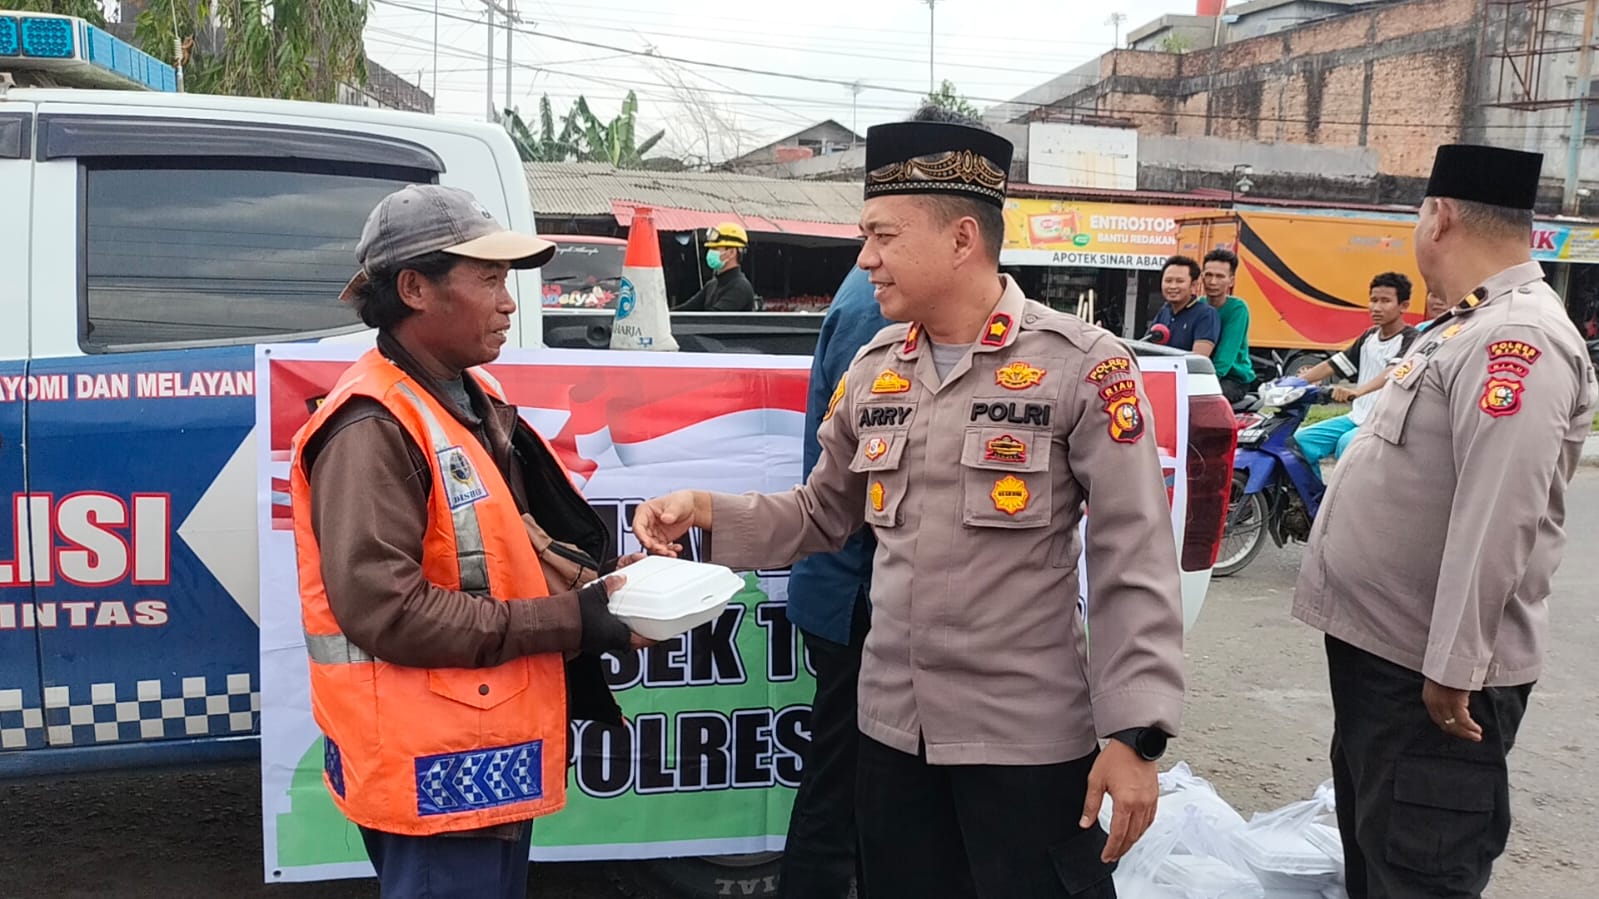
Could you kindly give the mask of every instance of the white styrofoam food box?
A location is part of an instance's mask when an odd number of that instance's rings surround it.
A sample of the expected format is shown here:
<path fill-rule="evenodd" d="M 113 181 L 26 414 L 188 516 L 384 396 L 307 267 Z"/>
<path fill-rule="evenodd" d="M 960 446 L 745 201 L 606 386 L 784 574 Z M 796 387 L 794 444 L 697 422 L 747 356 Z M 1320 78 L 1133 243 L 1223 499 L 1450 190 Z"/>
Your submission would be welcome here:
<path fill-rule="evenodd" d="M 744 585 L 744 579 L 726 567 L 660 556 L 650 556 L 615 572 L 626 577 L 626 584 L 609 597 L 610 610 L 636 633 L 651 640 L 667 640 L 719 617 L 729 601 Z"/>

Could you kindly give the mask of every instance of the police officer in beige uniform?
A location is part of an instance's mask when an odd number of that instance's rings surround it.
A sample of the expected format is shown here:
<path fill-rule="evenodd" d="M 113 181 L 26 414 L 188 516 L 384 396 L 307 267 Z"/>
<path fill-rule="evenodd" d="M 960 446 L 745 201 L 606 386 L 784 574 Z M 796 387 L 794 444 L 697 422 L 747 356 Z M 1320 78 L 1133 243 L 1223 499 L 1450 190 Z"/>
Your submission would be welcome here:
<path fill-rule="evenodd" d="M 1335 717 L 1332 758 L 1350 898 L 1480 897 L 1511 828 L 1506 760 L 1543 661 L 1551 578 L 1563 552 L 1565 495 L 1593 417 L 1597 386 L 1585 346 L 1528 248 L 1542 156 L 1486 146 L 1440 147 L 1416 232 L 1417 263 L 1431 291 L 1465 299 L 1431 324 L 1399 363 L 1333 479 L 1316 523 L 1296 590 L 1294 616 L 1324 632 Z"/>
<path fill-rule="evenodd" d="M 783 494 L 734 496 L 685 491 L 646 502 L 635 517 L 635 532 L 650 551 L 672 553 L 689 526 L 713 529 L 711 559 L 742 569 L 781 567 L 806 554 L 836 550 L 865 521 L 878 538 L 871 588 L 872 618 L 859 680 L 861 868 L 873 897 L 1111 897 L 1111 865 L 1148 827 L 1157 793 L 1155 760 L 1178 727 L 1183 695 L 1179 572 L 1166 494 L 1141 379 L 1126 347 L 1106 331 L 1027 299 L 1013 280 L 997 274 L 1010 143 L 984 130 L 946 123 L 910 122 L 871 128 L 859 264 L 870 273 L 883 314 L 896 322 L 863 347 L 838 385 L 818 434 L 821 456 L 805 485 Z M 1079 531 L 1085 500 L 1093 505 L 1087 528 L 1088 622 L 1079 615 Z M 1095 820 L 1105 792 L 1115 799 L 1109 840 Z"/>

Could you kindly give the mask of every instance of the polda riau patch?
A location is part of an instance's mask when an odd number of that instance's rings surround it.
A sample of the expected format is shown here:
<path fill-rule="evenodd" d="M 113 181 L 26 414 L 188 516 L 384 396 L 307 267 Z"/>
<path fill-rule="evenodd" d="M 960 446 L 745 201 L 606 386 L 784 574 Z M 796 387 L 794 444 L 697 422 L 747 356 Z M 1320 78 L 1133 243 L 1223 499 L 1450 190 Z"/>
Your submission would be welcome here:
<path fill-rule="evenodd" d="M 1108 432 L 1115 441 L 1125 443 L 1136 443 L 1145 432 L 1145 418 L 1140 405 L 1135 381 L 1130 378 L 1111 383 L 1099 392 L 1105 403 L 1104 410 L 1108 416 Z"/>
<path fill-rule="evenodd" d="M 459 446 L 451 446 L 437 453 L 438 460 L 449 509 L 454 510 L 487 498 L 489 493 L 464 450 Z"/>
<path fill-rule="evenodd" d="M 1479 406 L 1482 411 L 1493 417 L 1503 417 L 1513 415 L 1521 410 L 1522 405 L 1521 398 L 1526 386 L 1519 380 L 1500 377 L 1490 376 L 1485 383 L 1483 393 L 1479 400 Z"/>

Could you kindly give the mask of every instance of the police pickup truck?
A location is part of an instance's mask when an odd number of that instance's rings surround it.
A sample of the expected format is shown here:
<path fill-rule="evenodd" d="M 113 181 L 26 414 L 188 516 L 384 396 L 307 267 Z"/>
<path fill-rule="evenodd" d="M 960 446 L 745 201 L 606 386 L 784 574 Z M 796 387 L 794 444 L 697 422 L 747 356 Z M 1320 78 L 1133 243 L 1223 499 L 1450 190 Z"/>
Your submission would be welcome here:
<path fill-rule="evenodd" d="M 371 336 L 338 301 L 365 216 L 381 197 L 410 182 L 438 182 L 467 189 L 511 229 L 535 228 L 523 168 L 511 141 L 498 127 L 366 108 L 175 93 L 172 69 L 80 20 L 43 14 L 0 12 L 0 295 L 0 563 L 0 778 L 248 758 L 258 751 L 260 706 L 254 346 L 266 342 L 350 342 L 370 345 Z M 1230 479 L 1233 421 L 1207 360 L 1191 358 L 1182 405 L 1188 429 L 1186 482 L 1172 487 L 1190 623 L 1203 599 L 1222 524 Z M 767 895 L 774 882 L 770 857 L 645 861 L 633 866 L 674 896 Z M 508 341 L 514 347 L 544 347 L 538 272 L 512 272 L 510 287 L 521 305 Z M 722 341 L 730 350 L 751 350 L 734 333 Z"/>

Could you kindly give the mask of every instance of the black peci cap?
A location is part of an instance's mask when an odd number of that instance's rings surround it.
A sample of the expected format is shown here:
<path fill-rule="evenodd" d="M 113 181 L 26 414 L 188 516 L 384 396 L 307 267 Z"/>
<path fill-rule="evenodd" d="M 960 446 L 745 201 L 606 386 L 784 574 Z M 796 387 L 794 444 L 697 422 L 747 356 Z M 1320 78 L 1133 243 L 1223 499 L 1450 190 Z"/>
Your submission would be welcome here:
<path fill-rule="evenodd" d="M 948 195 L 966 196 L 1003 206 L 1013 149 L 1011 142 L 989 131 L 958 124 L 909 121 L 872 126 L 867 134 L 865 198 L 897 194 Z"/>
<path fill-rule="evenodd" d="M 1533 210 L 1537 197 L 1543 159 L 1543 154 L 1478 145 L 1455 144 L 1438 147 L 1426 194 L 1427 197 L 1455 199 L 1514 209 Z"/>

